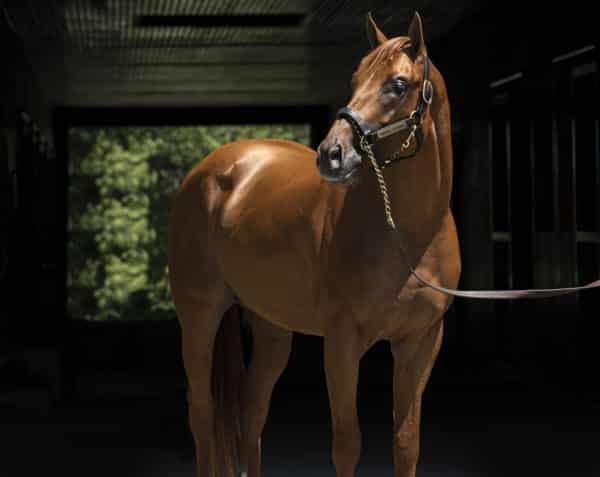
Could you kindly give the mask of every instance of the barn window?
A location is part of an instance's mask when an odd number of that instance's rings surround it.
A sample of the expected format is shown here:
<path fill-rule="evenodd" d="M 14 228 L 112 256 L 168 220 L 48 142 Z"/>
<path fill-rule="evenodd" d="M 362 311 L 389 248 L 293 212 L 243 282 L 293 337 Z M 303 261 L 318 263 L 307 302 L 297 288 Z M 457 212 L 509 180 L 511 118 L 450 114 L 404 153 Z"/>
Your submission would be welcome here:
<path fill-rule="evenodd" d="M 69 170 L 68 312 L 72 318 L 91 320 L 163 319 L 175 317 L 168 282 L 166 258 L 166 227 L 169 202 L 184 176 L 196 163 L 220 145 L 240 139 L 272 137 L 291 139 L 309 145 L 311 128 L 306 124 L 261 125 L 217 125 L 190 127 L 110 127 L 106 128 L 80 127 L 71 128 L 69 132 L 70 161 Z"/>

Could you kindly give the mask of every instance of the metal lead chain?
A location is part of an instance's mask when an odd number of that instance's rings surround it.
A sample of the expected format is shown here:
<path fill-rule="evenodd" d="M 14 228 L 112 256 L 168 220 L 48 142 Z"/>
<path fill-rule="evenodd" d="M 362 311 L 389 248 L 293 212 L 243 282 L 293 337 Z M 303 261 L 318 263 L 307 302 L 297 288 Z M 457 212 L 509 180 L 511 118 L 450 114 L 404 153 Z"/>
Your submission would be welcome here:
<path fill-rule="evenodd" d="M 360 140 L 360 146 L 362 150 L 367 156 L 369 159 L 376 176 L 384 204 L 386 219 L 388 225 L 392 230 L 396 229 L 391 210 L 391 204 L 384 177 L 382 171 L 377 162 L 370 146 L 365 136 L 362 136 Z"/>

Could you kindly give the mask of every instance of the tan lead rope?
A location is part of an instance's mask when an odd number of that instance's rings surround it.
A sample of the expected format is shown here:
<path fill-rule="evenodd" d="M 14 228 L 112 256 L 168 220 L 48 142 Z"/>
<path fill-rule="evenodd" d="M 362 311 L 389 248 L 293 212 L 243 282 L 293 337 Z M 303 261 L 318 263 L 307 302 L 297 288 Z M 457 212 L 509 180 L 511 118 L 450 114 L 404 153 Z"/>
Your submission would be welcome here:
<path fill-rule="evenodd" d="M 480 299 L 525 299 L 542 298 L 570 294 L 578 291 L 600 287 L 600 279 L 582 286 L 575 287 L 544 289 L 500 290 L 460 290 L 443 287 L 434 284 L 422 277 L 412 266 L 406 251 L 399 239 L 398 243 L 411 274 L 422 284 L 442 293 L 453 296 Z M 367 156 L 375 173 L 384 205 L 386 221 L 391 231 L 399 235 L 392 215 L 391 204 L 385 180 L 381 169 L 374 156 L 372 149 L 364 136 L 358 132 L 360 139 L 360 147 Z M 414 136 L 411 131 L 408 141 Z"/>

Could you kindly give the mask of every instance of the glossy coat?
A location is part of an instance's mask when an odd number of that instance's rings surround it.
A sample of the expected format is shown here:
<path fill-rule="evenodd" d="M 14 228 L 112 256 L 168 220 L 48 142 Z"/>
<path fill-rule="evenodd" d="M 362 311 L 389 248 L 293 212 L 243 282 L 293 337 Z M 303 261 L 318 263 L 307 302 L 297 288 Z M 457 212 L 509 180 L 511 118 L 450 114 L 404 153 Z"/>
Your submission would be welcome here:
<path fill-rule="evenodd" d="M 228 144 L 211 153 L 188 174 L 174 200 L 169 223 L 169 263 L 172 291 L 182 329 L 184 361 L 189 382 L 190 423 L 196 440 L 198 476 L 223 475 L 260 476 L 260 437 L 267 415 L 272 388 L 287 363 L 294 331 L 324 337 L 325 366 L 333 426 L 333 459 L 338 477 L 353 477 L 362 445 L 356 407 L 359 359 L 377 340 L 390 340 L 394 357 L 394 464 L 396 477 L 409 477 L 415 474 L 418 451 L 421 396 L 441 344 L 444 313 L 452 299 L 419 284 L 411 277 L 393 235 L 387 231 L 375 175 L 357 161 L 349 123 L 337 120 L 319 148 L 320 162 L 316 168 L 317 151 L 285 140 L 249 140 Z M 452 160 L 450 110 L 443 78 L 432 63 L 433 102 L 424 121 L 424 143 L 417 156 L 384 171 L 401 240 L 421 275 L 445 287 L 456 287 L 461 269 L 455 222 L 449 207 L 452 184 Z M 349 105 L 367 120 L 382 124 L 409 114 L 420 92 L 424 44 L 420 18 L 416 15 L 407 36 L 387 40 L 369 16 L 366 28 L 375 48 L 362 62 L 354 76 L 354 93 Z M 233 316 L 235 302 L 250 312 L 255 351 L 248 370 L 243 369 L 240 352 L 239 328 Z M 382 92 L 387 81 L 400 75 L 408 81 L 409 89 L 404 98 L 386 97 Z M 325 151 L 339 143 L 345 154 L 333 169 Z"/>

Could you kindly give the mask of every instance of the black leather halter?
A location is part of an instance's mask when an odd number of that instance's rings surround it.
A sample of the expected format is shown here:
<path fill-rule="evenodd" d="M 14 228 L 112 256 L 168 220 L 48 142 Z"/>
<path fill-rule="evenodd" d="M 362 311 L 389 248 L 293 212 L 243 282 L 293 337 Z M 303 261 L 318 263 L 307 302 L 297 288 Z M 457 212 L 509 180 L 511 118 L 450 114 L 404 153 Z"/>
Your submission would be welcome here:
<path fill-rule="evenodd" d="M 347 120 L 351 125 L 360 143 L 364 138 L 370 146 L 374 146 L 380 140 L 401 132 L 409 131 L 409 135 L 402 145 L 402 150 L 407 149 L 413 139 L 416 143 L 414 150 L 409 154 L 401 155 L 399 150 L 390 158 L 376 158 L 378 164 L 382 169 L 398 160 L 408 159 L 414 156 L 419 152 L 423 138 L 423 132 L 422 123 L 428 108 L 433 99 L 433 86 L 430 80 L 430 67 L 429 58 L 424 56 L 424 71 L 422 88 L 415 108 L 409 116 L 382 126 L 378 126 L 363 119 L 358 113 L 347 107 L 343 107 L 337 112 L 336 117 Z"/>

